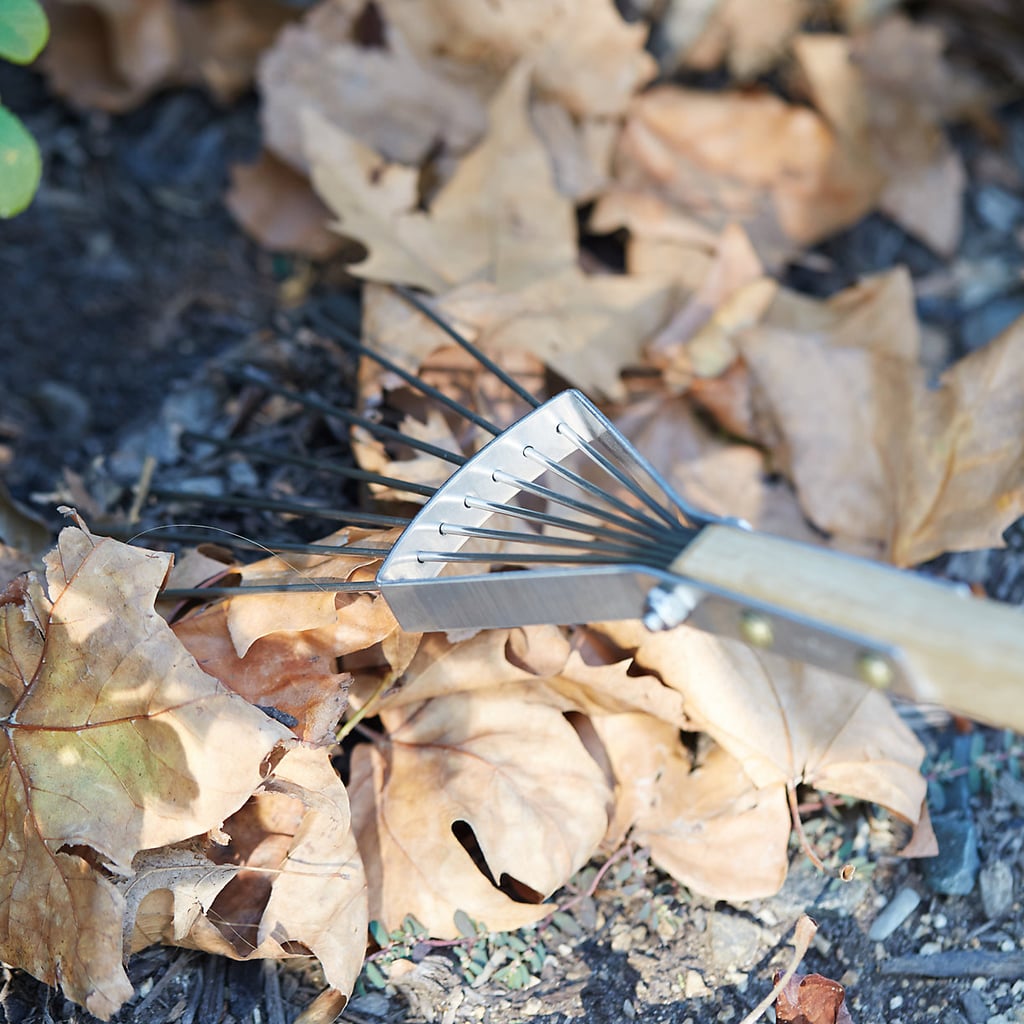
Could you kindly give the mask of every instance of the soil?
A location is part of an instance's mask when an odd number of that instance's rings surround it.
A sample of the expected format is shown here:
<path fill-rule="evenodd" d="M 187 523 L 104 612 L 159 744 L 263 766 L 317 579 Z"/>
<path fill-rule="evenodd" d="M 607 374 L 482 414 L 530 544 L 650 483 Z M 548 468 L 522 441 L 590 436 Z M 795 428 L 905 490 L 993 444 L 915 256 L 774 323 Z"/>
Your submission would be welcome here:
<path fill-rule="evenodd" d="M 246 416 L 245 391 L 233 383 L 233 368 L 254 357 L 300 386 L 316 381 L 329 398 L 344 401 L 349 379 L 345 356 L 302 329 L 354 315 L 343 268 L 266 255 L 242 235 L 222 206 L 229 164 L 255 156 L 259 144 L 254 98 L 222 110 L 197 91 L 168 91 L 123 118 L 73 112 L 51 98 L 39 78 L 21 69 L 1 68 L 0 94 L 27 122 L 45 152 L 45 185 L 28 213 L 0 226 L 3 306 L 0 318 L 0 478 L 17 499 L 55 527 L 57 502 L 76 503 L 93 525 L 127 532 L 168 518 L 166 505 L 145 509 L 138 528 L 125 518 L 147 453 L 157 453 L 161 481 L 216 495 L 223 472 L 258 488 L 271 471 L 184 453 L 183 427 L 201 430 Z M 739 906 L 702 902 L 649 867 L 640 850 L 623 857 L 591 896 L 583 887 L 564 927 L 542 933 L 549 959 L 528 988 L 513 991 L 494 982 L 472 986 L 451 953 L 422 944 L 384 992 L 365 984 L 342 1018 L 353 1022 L 562 1021 L 739 1022 L 769 989 L 772 972 L 789 961 L 786 943 L 799 913 L 810 913 L 821 927 L 804 967 L 843 982 L 854 1022 L 989 1024 L 1024 1021 L 1024 933 L 1020 881 L 1024 865 L 1024 799 L 1015 774 L 1019 751 L 994 732 L 976 731 L 988 759 L 975 748 L 958 768 L 945 753 L 959 733 L 946 717 L 924 719 L 908 711 L 931 750 L 933 813 L 943 799 L 974 821 L 985 888 L 960 897 L 935 894 L 918 863 L 893 856 L 903 836 L 898 826 L 863 806 L 807 809 L 809 838 L 831 866 L 858 864 L 853 882 L 818 873 L 794 846 L 791 878 L 777 897 Z M 789 272 L 792 284 L 823 294 L 899 261 L 941 285 L 921 300 L 921 313 L 931 327 L 933 366 L 981 345 L 1024 310 L 1017 228 L 1024 220 L 1024 195 L 983 173 L 996 159 L 1024 174 L 1024 111 L 1003 112 L 1001 139 L 958 138 L 971 171 L 965 238 L 957 259 L 944 264 L 881 217 L 871 217 Z M 120 1022 L 288 1021 L 319 992 L 315 966 L 239 964 L 180 950 L 153 948 L 134 957 L 129 968 L 139 996 L 115 1017 Z M 5 969 L 0 1005 L 4 1019 L 17 1022 L 90 1021 L 89 1015 L 20 972 Z M 935 568 L 1020 604 L 1024 599 L 1020 551 L 1004 551 L 943 559 Z M 921 900 L 889 937 L 876 941 L 867 934 L 881 910 L 908 888 Z M 310 450 L 345 459 L 343 439 L 306 422 L 301 439 Z M 345 503 L 354 495 L 309 474 L 291 489 L 320 501 Z M 267 536 L 265 514 L 235 510 L 212 520 L 251 536 Z M 947 978 L 916 977 L 920 954 L 973 952 L 973 959 L 950 959 Z M 955 264 L 987 268 L 988 291 L 941 284 Z M 315 535 L 320 522 L 293 522 L 289 529 Z"/>

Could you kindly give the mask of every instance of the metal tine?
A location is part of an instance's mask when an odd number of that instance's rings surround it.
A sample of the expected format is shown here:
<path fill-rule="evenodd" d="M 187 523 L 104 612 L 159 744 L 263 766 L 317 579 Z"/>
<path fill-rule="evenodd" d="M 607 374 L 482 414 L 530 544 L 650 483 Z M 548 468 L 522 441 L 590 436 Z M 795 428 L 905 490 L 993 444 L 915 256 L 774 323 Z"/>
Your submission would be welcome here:
<path fill-rule="evenodd" d="M 169 501 L 176 501 L 194 504 L 216 504 L 229 507 L 245 508 L 290 514 L 305 515 L 343 522 L 350 525 L 387 528 L 407 526 L 411 520 L 407 517 L 400 517 L 388 515 L 322 507 L 315 505 L 237 495 L 206 495 L 153 487 L 150 492 L 153 496 Z"/>
<path fill-rule="evenodd" d="M 444 331 L 464 350 L 518 396 L 534 408 L 540 407 L 541 401 L 527 390 L 480 349 L 461 334 L 408 287 L 401 285 L 393 285 L 394 289 L 402 298 Z"/>
<path fill-rule="evenodd" d="M 420 562 L 469 563 L 479 563 L 495 565 L 542 564 L 554 564 L 635 565 L 638 560 L 633 558 L 610 558 L 604 555 L 584 554 L 575 555 L 571 554 L 564 555 L 535 553 L 525 553 L 518 555 L 488 554 L 469 553 L 462 551 L 423 551 L 416 553 Z"/>
<path fill-rule="evenodd" d="M 631 555 L 640 561 L 643 553 L 661 551 L 674 557 L 679 551 L 679 544 L 651 542 L 646 543 L 618 544 L 574 538 L 566 538 L 545 534 L 527 533 L 482 527 L 466 526 L 443 522 L 438 527 L 440 534 L 447 536 L 458 536 L 562 548 L 614 554 Z"/>
<path fill-rule="evenodd" d="M 494 436 L 501 434 L 501 428 L 459 402 L 451 398 L 438 389 L 426 383 L 385 356 L 361 343 L 352 331 L 345 327 L 339 326 L 340 338 L 336 339 L 344 348 L 370 359 L 389 371 L 395 373 L 416 390 L 454 412 L 468 421 L 480 427 Z"/>
<path fill-rule="evenodd" d="M 676 525 L 679 520 L 657 502 L 637 481 L 608 459 L 592 444 L 586 441 L 570 426 L 564 422 L 557 425 L 557 430 L 575 442 L 583 453 L 596 465 L 610 475 L 631 493 L 671 526 Z"/>
<path fill-rule="evenodd" d="M 293 542 L 285 540 L 271 540 L 264 543 L 232 535 L 214 538 L 211 534 L 216 530 L 208 531 L 179 529 L 181 530 L 161 530 L 157 539 L 177 543 L 216 543 L 226 547 L 249 551 L 259 551 L 269 555 L 275 555 L 280 553 L 322 555 L 326 556 L 339 555 L 348 555 L 378 557 L 385 558 L 390 552 L 390 548 L 378 548 L 356 545 L 336 545 Z"/>
<path fill-rule="evenodd" d="M 315 581 L 298 582 L 290 580 L 262 585 L 253 584 L 234 587 L 213 585 L 209 587 L 185 588 L 169 588 L 160 592 L 160 600 L 164 598 L 178 600 L 211 598 L 227 596 L 280 593 L 286 590 L 290 592 L 313 592 L 320 591 L 331 592 L 378 593 L 380 588 L 372 581 L 364 582 L 325 578 Z"/>
<path fill-rule="evenodd" d="M 276 384 L 260 371 L 252 367 L 247 367 L 239 374 L 243 379 L 256 384 L 273 393 L 290 399 L 306 407 L 339 419 L 351 425 L 359 426 L 380 439 L 393 440 L 458 466 L 468 461 L 466 457 L 417 438 L 326 401 L 316 396 L 301 393 Z"/>
<path fill-rule="evenodd" d="M 610 540 L 635 541 L 638 533 L 612 529 L 608 527 L 585 523 L 552 514 L 503 503 L 489 501 L 468 495 L 463 499 L 467 507 L 489 511 L 493 513 L 540 524 L 605 538 Z M 643 531 L 639 536 L 653 536 Z M 665 536 L 676 536 L 667 532 Z"/>
<path fill-rule="evenodd" d="M 347 478 L 394 487 L 426 497 L 430 497 L 435 493 L 436 487 L 403 480 L 354 467 L 339 465 L 321 459 L 275 452 L 242 442 L 186 430 L 184 436 L 214 445 L 223 450 L 234 451 L 251 456 L 261 461 L 299 466 Z"/>
<path fill-rule="evenodd" d="M 615 515 L 607 510 L 533 482 L 513 475 L 501 470 L 495 470 L 492 475 L 493 481 L 515 487 L 521 491 L 545 499 L 549 501 L 620 526 L 625 530 L 644 536 L 660 535 L 675 536 L 677 531 L 670 530 L 661 523 L 645 518 L 640 522 Z"/>
<path fill-rule="evenodd" d="M 535 446 L 529 445 L 523 448 L 523 455 L 539 463 L 556 475 L 578 487 L 587 493 L 619 510 L 632 518 L 644 523 L 650 528 L 661 528 L 661 524 L 647 516 L 627 503 L 563 466 L 559 463 L 537 450 Z"/>

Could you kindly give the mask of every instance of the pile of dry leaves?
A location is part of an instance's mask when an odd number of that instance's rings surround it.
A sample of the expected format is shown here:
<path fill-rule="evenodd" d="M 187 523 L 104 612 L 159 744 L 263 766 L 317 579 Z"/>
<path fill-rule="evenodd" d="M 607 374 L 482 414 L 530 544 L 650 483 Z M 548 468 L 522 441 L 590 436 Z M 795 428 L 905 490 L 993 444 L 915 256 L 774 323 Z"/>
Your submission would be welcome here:
<path fill-rule="evenodd" d="M 773 273 L 807 247 L 878 209 L 940 254 L 958 241 L 964 170 L 942 127 L 954 117 L 982 117 L 992 97 L 945 62 L 941 33 L 876 3 L 666 2 L 627 25 L 611 0 L 474 5 L 451 0 L 325 0 L 303 17 L 273 2 L 55 3 L 50 83 L 76 100 L 118 111 L 167 83 L 201 81 L 224 96 L 244 85 L 257 57 L 266 153 L 258 165 L 238 169 L 227 202 L 264 244 L 327 257 L 346 238 L 366 251 L 350 270 L 363 279 L 366 342 L 504 424 L 523 412 L 487 376 L 474 372 L 440 329 L 392 294 L 394 282 L 426 289 L 443 315 L 533 389 L 556 376 L 599 400 L 634 443 L 696 504 L 802 540 L 912 565 L 947 551 L 993 546 L 1024 509 L 1024 321 L 932 382 L 908 274 L 897 268 L 822 301 L 784 289 Z M 884 697 L 849 681 L 684 629 L 650 635 L 637 622 L 418 636 L 400 632 L 382 598 L 351 593 L 239 598 L 206 606 L 169 625 L 155 608 L 171 559 L 68 526 L 40 571 L 16 578 L 0 600 L 0 692 L 4 705 L 1 955 L 106 1018 L 132 995 L 122 959 L 152 941 L 196 947 L 238 958 L 317 956 L 333 989 L 350 993 L 363 962 L 370 918 L 392 928 L 412 913 L 434 937 L 457 936 L 456 910 L 499 930 L 542 919 L 547 898 L 588 860 L 632 837 L 670 874 L 699 893 L 737 901 L 775 892 L 785 879 L 793 793 L 799 784 L 880 804 L 915 827 L 914 851 L 929 849 L 921 746 Z M 406 479 L 438 483 L 434 460 L 395 457 L 358 432 L 353 445 L 363 466 Z M 456 434 L 444 416 L 410 414 L 401 429 L 455 451 L 472 452 L 485 438 Z M 353 555 L 290 559 L 305 574 L 371 581 L 378 563 Z M 361 371 L 362 401 L 401 403 L 404 382 L 367 364 Z M 726 65 L 734 85 L 713 92 L 671 84 L 667 73 Z M 605 267 L 579 240 L 624 231 L 625 267 Z M 332 763 L 340 735 L 359 734 L 343 785 Z M 184 581 L 223 571 L 197 553 L 175 570 Z M 347 529 L 332 538 L 386 546 L 394 537 Z M 767 71 L 781 76 L 782 92 L 747 85 Z M 273 559 L 242 571 L 254 578 L 281 569 Z M 835 31 L 805 31 L 810 16 L 826 17 Z"/>

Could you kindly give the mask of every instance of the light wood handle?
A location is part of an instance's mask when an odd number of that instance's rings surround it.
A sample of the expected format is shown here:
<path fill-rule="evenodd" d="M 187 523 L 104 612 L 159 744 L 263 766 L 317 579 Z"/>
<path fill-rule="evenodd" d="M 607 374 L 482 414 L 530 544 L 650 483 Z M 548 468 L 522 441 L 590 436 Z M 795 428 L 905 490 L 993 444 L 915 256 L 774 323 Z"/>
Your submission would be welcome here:
<path fill-rule="evenodd" d="M 718 525 L 706 527 L 672 564 L 671 571 L 679 576 L 833 628 L 852 632 L 890 646 L 897 650 L 906 685 L 893 687 L 916 700 L 938 704 L 994 725 L 1024 732 L 1024 613 L 1015 608 L 975 597 L 919 576 L 880 564 L 764 534 Z"/>

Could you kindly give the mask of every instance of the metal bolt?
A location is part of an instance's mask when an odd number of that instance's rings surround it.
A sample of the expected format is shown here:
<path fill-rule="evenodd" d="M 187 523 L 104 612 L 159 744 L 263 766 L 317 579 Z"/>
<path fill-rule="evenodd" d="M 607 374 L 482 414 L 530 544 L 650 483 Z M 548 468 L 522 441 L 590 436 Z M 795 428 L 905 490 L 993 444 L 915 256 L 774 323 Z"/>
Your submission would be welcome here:
<path fill-rule="evenodd" d="M 874 688 L 881 689 L 887 688 L 892 682 L 895 674 L 892 664 L 884 657 L 874 652 L 864 652 L 858 659 L 857 667 L 860 678 L 866 683 Z"/>
<path fill-rule="evenodd" d="M 771 647 L 774 641 L 774 635 L 772 625 L 769 619 L 761 613 L 749 610 L 742 613 L 740 623 L 740 629 L 741 635 L 746 642 L 752 646 L 763 648 Z"/>

